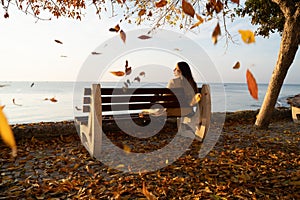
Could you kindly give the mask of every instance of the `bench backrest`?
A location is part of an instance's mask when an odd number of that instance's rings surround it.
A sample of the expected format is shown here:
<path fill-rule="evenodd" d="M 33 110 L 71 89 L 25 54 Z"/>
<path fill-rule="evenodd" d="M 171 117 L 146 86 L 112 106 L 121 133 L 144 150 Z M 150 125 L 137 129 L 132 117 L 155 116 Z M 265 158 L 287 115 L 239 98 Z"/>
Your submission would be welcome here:
<path fill-rule="evenodd" d="M 153 109 L 158 108 L 161 106 L 165 108 L 178 108 L 189 107 L 188 102 L 185 98 L 185 96 L 183 88 L 174 88 L 170 89 L 166 88 L 128 88 L 124 90 L 123 88 L 101 88 L 101 98 L 102 112 L 105 116 L 105 112 L 116 111 L 130 111 L 148 109 Z M 91 95 L 92 91 L 91 88 L 85 88 L 84 93 L 83 108 L 83 112 L 90 112 Z M 198 92 L 201 93 L 201 88 L 202 87 L 198 88 Z"/>

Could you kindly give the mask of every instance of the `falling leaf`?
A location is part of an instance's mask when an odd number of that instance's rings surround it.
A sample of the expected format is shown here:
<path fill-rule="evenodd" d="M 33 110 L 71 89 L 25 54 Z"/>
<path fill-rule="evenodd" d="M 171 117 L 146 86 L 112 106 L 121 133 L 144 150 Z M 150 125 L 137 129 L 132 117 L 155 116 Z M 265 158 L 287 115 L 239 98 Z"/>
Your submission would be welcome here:
<path fill-rule="evenodd" d="M 218 13 L 222 11 L 223 9 L 223 3 L 219 0 L 214 4 L 214 6 L 216 13 Z"/>
<path fill-rule="evenodd" d="M 240 67 L 240 62 L 239 61 L 237 62 L 236 63 L 233 67 L 233 69 L 239 69 Z"/>
<path fill-rule="evenodd" d="M 138 14 L 139 17 L 143 16 L 146 12 L 146 9 L 141 9 Z"/>
<path fill-rule="evenodd" d="M 199 15 L 197 13 L 196 16 L 198 20 L 198 22 L 197 22 L 193 25 L 192 26 L 190 29 L 192 29 L 198 26 L 204 22 L 203 18 Z"/>
<path fill-rule="evenodd" d="M 33 87 L 34 86 L 34 82 L 33 82 L 30 87 Z"/>
<path fill-rule="evenodd" d="M 251 70 L 247 69 L 246 76 L 247 81 L 248 89 L 251 95 L 254 99 L 258 100 L 258 87 L 256 81 L 254 77 L 250 71 Z"/>
<path fill-rule="evenodd" d="M 59 56 L 62 57 L 66 58 L 68 56 L 63 55 Z"/>
<path fill-rule="evenodd" d="M 7 119 L 3 112 L 4 106 L 0 106 L 0 134 L 3 140 L 12 150 L 12 156 L 15 157 L 17 156 L 17 148 L 15 140 L 11 127 L 8 123 Z"/>
<path fill-rule="evenodd" d="M 254 33 L 250 30 L 241 30 L 237 31 L 241 34 L 241 37 L 244 42 L 248 44 L 253 43 L 255 42 L 255 38 Z"/>
<path fill-rule="evenodd" d="M 75 106 L 75 108 L 77 111 L 81 111 L 83 109 L 78 108 L 80 107 Z"/>
<path fill-rule="evenodd" d="M 56 97 L 53 97 L 49 99 L 51 102 L 56 102 L 58 101 L 54 98 Z"/>
<path fill-rule="evenodd" d="M 165 7 L 163 6 L 167 5 L 167 1 L 166 0 L 162 0 L 160 1 L 155 3 L 155 6 L 158 8 Z"/>
<path fill-rule="evenodd" d="M 130 86 L 131 82 L 129 79 L 128 80 L 127 78 L 127 82 Z"/>
<path fill-rule="evenodd" d="M 190 101 L 190 106 L 193 106 L 199 102 L 200 102 L 202 95 L 200 93 L 196 93 L 192 99 L 191 103 Z"/>
<path fill-rule="evenodd" d="M 125 3 L 127 1 L 125 0 L 117 0 L 118 3 L 121 4 Z"/>
<path fill-rule="evenodd" d="M 143 76 L 145 77 L 145 72 L 139 72 L 141 73 L 138 75 Z"/>
<path fill-rule="evenodd" d="M 218 23 L 215 28 L 213 32 L 212 37 L 213 44 L 216 44 L 218 40 L 218 36 L 222 35 L 221 34 L 221 30 L 220 29 L 219 23 Z"/>
<path fill-rule="evenodd" d="M 175 51 L 182 51 L 178 48 L 174 48 Z"/>
<path fill-rule="evenodd" d="M 121 71 L 110 71 L 110 73 L 116 76 L 124 76 L 125 74 L 125 72 Z"/>
<path fill-rule="evenodd" d="M 12 99 L 14 105 L 21 106 L 23 105 L 15 103 L 15 98 Z"/>
<path fill-rule="evenodd" d="M 124 31 L 122 29 L 120 32 L 120 36 L 123 42 L 125 43 L 126 41 L 126 35 Z"/>
<path fill-rule="evenodd" d="M 232 0 L 230 1 L 239 5 L 239 0 Z"/>
<path fill-rule="evenodd" d="M 136 77 L 135 76 L 134 81 L 136 81 L 140 82 L 140 77 Z"/>
<path fill-rule="evenodd" d="M 128 88 L 128 84 L 125 82 L 124 81 L 124 85 L 127 89 Z"/>
<path fill-rule="evenodd" d="M 150 192 L 148 190 L 145 185 L 145 182 L 143 182 L 143 185 L 142 192 L 145 196 L 147 199 L 148 200 L 156 200 L 157 199 L 156 196 L 155 196 Z"/>
<path fill-rule="evenodd" d="M 120 28 L 119 24 L 117 24 L 114 28 L 110 28 L 109 31 L 114 32 L 119 32 Z"/>
<path fill-rule="evenodd" d="M 55 39 L 54 41 L 57 43 L 62 44 L 64 44 L 60 41 Z"/>
<path fill-rule="evenodd" d="M 95 52 L 91 52 L 92 55 L 101 55 L 103 53 Z"/>
<path fill-rule="evenodd" d="M 192 5 L 188 2 L 184 0 L 182 0 L 182 8 L 184 13 L 192 17 L 194 17 L 195 13 L 195 11 Z"/>
<path fill-rule="evenodd" d="M 144 40 L 152 38 L 151 37 L 146 35 L 142 35 L 137 38 Z"/>

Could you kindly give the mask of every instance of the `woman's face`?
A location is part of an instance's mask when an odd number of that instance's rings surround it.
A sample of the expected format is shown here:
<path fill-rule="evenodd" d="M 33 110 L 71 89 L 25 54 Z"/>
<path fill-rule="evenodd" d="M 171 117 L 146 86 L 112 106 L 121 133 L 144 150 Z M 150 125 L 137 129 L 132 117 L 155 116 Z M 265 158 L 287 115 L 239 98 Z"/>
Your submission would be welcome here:
<path fill-rule="evenodd" d="M 173 71 L 174 73 L 174 75 L 176 78 L 181 76 L 182 75 L 181 71 L 178 66 L 177 64 Z"/>

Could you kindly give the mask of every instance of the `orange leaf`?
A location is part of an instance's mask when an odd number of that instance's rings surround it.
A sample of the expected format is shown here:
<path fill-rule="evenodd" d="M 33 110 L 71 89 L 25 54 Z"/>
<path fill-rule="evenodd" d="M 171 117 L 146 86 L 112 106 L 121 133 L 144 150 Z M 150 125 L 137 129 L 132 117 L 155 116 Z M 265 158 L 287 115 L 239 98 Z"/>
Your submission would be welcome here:
<path fill-rule="evenodd" d="M 124 76 L 125 74 L 125 72 L 121 71 L 110 71 L 110 73 L 116 76 Z"/>
<path fill-rule="evenodd" d="M 195 13 L 195 11 L 193 7 L 190 3 L 185 1 L 186 0 L 182 0 L 182 8 L 184 13 L 191 16 L 192 17 L 194 17 Z"/>
<path fill-rule="evenodd" d="M 197 22 L 193 25 L 192 26 L 190 29 L 192 29 L 198 26 L 204 22 L 203 18 L 199 15 L 197 13 L 196 16 L 198 20 L 198 22 Z"/>
<path fill-rule="evenodd" d="M 216 44 L 218 40 L 218 36 L 221 35 L 221 31 L 220 28 L 219 23 L 218 23 L 213 32 L 212 37 L 213 43 Z"/>
<path fill-rule="evenodd" d="M 125 144 L 123 145 L 123 149 L 126 153 L 130 153 L 131 152 L 131 148 L 127 145 Z"/>
<path fill-rule="evenodd" d="M 251 95 L 254 99 L 258 100 L 258 87 L 256 81 L 254 77 L 250 71 L 251 70 L 247 69 L 246 76 L 247 81 L 248 89 Z"/>
<path fill-rule="evenodd" d="M 110 28 L 109 31 L 114 32 L 119 32 L 120 28 L 119 24 L 117 24 L 114 28 Z"/>
<path fill-rule="evenodd" d="M 160 1 L 155 3 L 155 6 L 158 8 L 165 7 L 163 6 L 167 5 L 167 1 L 166 0 L 162 0 Z"/>
<path fill-rule="evenodd" d="M 56 43 L 63 44 L 62 42 L 58 40 L 54 40 Z"/>
<path fill-rule="evenodd" d="M 239 61 L 237 62 L 236 63 L 233 67 L 233 69 L 239 69 L 240 67 L 240 62 Z"/>
<path fill-rule="evenodd" d="M 140 17 L 144 15 L 146 13 L 146 9 L 141 9 L 138 14 L 139 17 L 140 15 Z"/>
<path fill-rule="evenodd" d="M 126 41 L 126 35 L 124 31 L 122 29 L 120 32 L 120 36 L 123 42 L 125 43 Z"/>

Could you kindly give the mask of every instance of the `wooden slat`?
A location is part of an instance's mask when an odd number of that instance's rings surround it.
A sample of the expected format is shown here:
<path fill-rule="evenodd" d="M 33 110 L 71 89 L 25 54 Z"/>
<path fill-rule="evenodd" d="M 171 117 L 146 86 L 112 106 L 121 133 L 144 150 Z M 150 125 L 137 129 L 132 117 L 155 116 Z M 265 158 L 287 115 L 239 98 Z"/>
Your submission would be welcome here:
<path fill-rule="evenodd" d="M 102 105 L 102 110 L 103 112 L 108 111 L 120 111 L 133 110 L 137 110 L 150 109 L 150 108 L 154 109 L 163 107 L 166 108 L 177 108 L 181 107 L 181 108 L 185 107 L 189 107 L 189 105 L 182 105 L 181 103 L 180 107 L 178 102 L 168 102 L 166 103 L 146 103 L 128 104 L 116 104 L 110 105 L 112 104 L 106 105 Z M 158 106 L 159 105 L 160 105 L 162 106 Z"/>
<path fill-rule="evenodd" d="M 101 95 L 121 95 L 144 94 L 172 94 L 173 92 L 175 93 L 183 91 L 183 89 L 181 88 L 174 88 L 171 90 L 167 88 L 128 88 L 125 90 L 121 88 L 102 88 L 101 91 Z"/>
<path fill-rule="evenodd" d="M 130 96 L 132 97 L 126 96 L 128 97 L 120 96 L 108 96 L 102 97 L 102 103 L 120 103 L 125 102 L 123 103 L 134 102 L 149 102 L 166 101 L 179 101 L 183 100 L 185 96 L 178 96 L 170 95 L 168 96 Z"/>
<path fill-rule="evenodd" d="M 91 102 L 91 98 L 89 97 L 84 97 L 83 102 L 83 104 L 90 104 Z"/>
<path fill-rule="evenodd" d="M 84 95 L 86 96 L 90 96 L 91 94 L 91 88 L 84 88 Z"/>
<path fill-rule="evenodd" d="M 85 113 L 90 112 L 90 105 L 84 105 L 83 108 L 83 112 Z"/>

